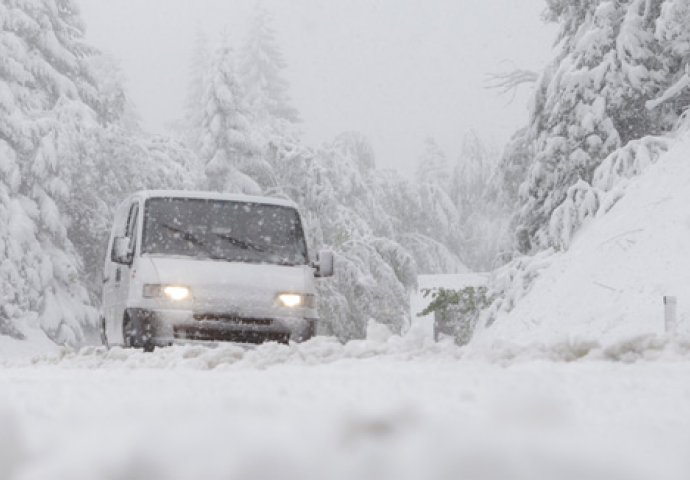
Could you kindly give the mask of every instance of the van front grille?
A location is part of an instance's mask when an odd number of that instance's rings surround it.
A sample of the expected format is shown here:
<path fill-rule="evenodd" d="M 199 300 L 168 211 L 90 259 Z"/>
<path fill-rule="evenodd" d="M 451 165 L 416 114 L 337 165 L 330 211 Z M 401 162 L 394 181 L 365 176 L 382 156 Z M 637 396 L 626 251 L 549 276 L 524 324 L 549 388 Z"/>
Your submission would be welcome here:
<path fill-rule="evenodd" d="M 261 326 L 268 326 L 273 323 L 273 319 L 261 318 L 251 318 L 241 317 L 237 315 L 227 314 L 203 313 L 194 313 L 193 318 L 198 321 L 221 322 L 236 325 Z"/>
<path fill-rule="evenodd" d="M 290 333 L 280 332 L 272 332 L 249 330 L 239 331 L 207 328 L 192 326 L 174 326 L 174 338 L 201 341 L 219 341 L 245 343 L 259 344 L 267 342 L 289 343 Z"/>

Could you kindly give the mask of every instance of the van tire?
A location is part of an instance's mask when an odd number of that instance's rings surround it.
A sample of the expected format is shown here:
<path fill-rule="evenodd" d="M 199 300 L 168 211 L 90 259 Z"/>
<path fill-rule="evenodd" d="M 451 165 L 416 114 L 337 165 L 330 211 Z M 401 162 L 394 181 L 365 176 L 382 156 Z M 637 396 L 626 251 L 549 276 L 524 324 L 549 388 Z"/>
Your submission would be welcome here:
<path fill-rule="evenodd" d="M 142 325 L 136 325 L 127 313 L 125 316 L 123 323 L 123 346 L 126 348 L 141 348 L 144 352 L 149 353 L 154 351 L 155 347 L 150 338 L 145 338 Z"/>
<path fill-rule="evenodd" d="M 123 348 L 134 348 L 133 341 L 133 337 L 134 333 L 132 330 L 132 325 L 129 316 L 125 315 L 123 322 L 122 333 L 123 331 Z"/>

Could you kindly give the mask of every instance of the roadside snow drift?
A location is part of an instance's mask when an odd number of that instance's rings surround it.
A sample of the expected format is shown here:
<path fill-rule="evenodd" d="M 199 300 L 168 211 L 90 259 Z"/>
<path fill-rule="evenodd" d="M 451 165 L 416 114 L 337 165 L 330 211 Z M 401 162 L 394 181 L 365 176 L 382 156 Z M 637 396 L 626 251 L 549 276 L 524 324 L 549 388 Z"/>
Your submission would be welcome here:
<path fill-rule="evenodd" d="M 550 266 L 543 270 L 530 292 L 520 301 L 512 312 L 500 316 L 494 325 L 477 335 L 474 347 L 485 349 L 488 345 L 500 343 L 549 345 L 570 340 L 612 343 L 636 336 L 664 333 L 664 313 L 663 296 L 678 296 L 678 315 L 681 333 L 688 331 L 690 320 L 690 136 L 686 134 L 673 148 L 640 176 L 631 181 L 623 198 L 606 214 L 597 218 L 581 229 L 567 252 L 553 255 Z"/>
<path fill-rule="evenodd" d="M 57 355 L 60 351 L 60 347 L 50 340 L 40 328 L 24 328 L 22 332 L 24 339 L 17 339 L 4 335 L 0 335 L 0 367 L 3 362 L 12 361 L 28 360 L 36 356 L 43 354 Z"/>

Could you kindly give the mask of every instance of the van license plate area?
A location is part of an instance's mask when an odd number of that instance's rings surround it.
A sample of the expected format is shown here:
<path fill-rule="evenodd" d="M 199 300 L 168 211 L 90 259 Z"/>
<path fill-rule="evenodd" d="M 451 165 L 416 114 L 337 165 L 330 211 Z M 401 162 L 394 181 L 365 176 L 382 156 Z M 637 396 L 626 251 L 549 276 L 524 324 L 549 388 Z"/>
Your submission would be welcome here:
<path fill-rule="evenodd" d="M 197 341 L 220 341 L 246 343 L 259 344 L 269 342 L 288 343 L 290 338 L 289 333 L 264 331 L 211 329 L 198 326 L 188 326 L 184 327 L 174 326 L 174 335 L 176 339 L 192 340 Z"/>
<path fill-rule="evenodd" d="M 194 314 L 194 319 L 198 321 L 214 322 L 218 322 L 235 325 L 244 325 L 255 326 L 259 325 L 266 326 L 273 324 L 273 319 L 248 318 L 244 318 L 234 314 L 198 313 L 200 314 Z"/>

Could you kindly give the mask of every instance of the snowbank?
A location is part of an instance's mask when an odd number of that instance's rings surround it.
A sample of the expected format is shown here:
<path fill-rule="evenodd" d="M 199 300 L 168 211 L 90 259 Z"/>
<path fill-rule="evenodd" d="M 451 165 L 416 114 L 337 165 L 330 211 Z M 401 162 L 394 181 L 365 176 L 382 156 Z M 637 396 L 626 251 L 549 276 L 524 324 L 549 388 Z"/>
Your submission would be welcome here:
<path fill-rule="evenodd" d="M 490 328 L 478 333 L 473 348 L 484 349 L 501 344 L 547 346 L 574 342 L 579 343 L 624 344 L 629 338 L 664 333 L 663 295 L 678 296 L 678 312 L 681 334 L 690 330 L 690 187 L 690 136 L 686 135 L 666 154 L 643 174 L 630 182 L 625 195 L 608 213 L 595 219 L 577 234 L 569 251 L 552 256 L 550 266 L 543 270 L 530 291 L 509 314 L 502 314 Z"/>
<path fill-rule="evenodd" d="M 43 331 L 37 328 L 25 328 L 22 332 L 25 338 L 21 340 L 0 334 L 0 364 L 11 362 L 22 362 L 38 355 L 55 355 L 60 351 L 60 347 L 48 338 Z"/>
<path fill-rule="evenodd" d="M 57 352 L 39 355 L 20 361 L 4 362 L 5 366 L 24 367 L 57 367 L 61 369 L 92 370 L 108 369 L 127 370 L 198 370 L 229 371 L 264 370 L 274 367 L 316 367 L 342 363 L 356 365 L 367 360 L 386 362 L 401 362 L 428 366 L 440 363 L 455 363 L 458 369 L 465 363 L 478 361 L 490 365 L 513 365 L 543 361 L 558 363 L 650 363 L 672 363 L 690 358 L 690 339 L 678 337 L 641 336 L 606 345 L 596 341 L 572 340 L 539 345 L 522 345 L 511 342 L 497 342 L 487 349 L 479 349 L 474 347 L 458 348 L 450 338 L 437 343 L 432 341 L 422 327 L 417 327 L 404 337 L 393 335 L 382 326 L 369 340 L 352 341 L 344 345 L 329 337 L 318 337 L 305 343 L 287 345 L 271 343 L 251 347 L 234 344 L 219 344 L 215 346 L 193 345 L 177 346 L 158 349 L 152 354 L 133 349 L 89 347 L 76 351 L 68 347 L 62 347 Z"/>
<path fill-rule="evenodd" d="M 109 349 L 102 347 L 87 347 L 78 351 L 65 347 L 54 353 L 37 355 L 22 365 L 44 366 L 57 365 L 63 368 L 92 369 L 109 368 L 140 369 L 186 369 L 211 370 L 232 368 L 237 369 L 263 369 L 274 366 L 310 366 L 325 365 L 348 360 L 362 360 L 377 357 L 390 360 L 414 360 L 433 359 L 456 360 L 461 358 L 463 352 L 450 341 L 439 343 L 434 342 L 417 328 L 403 337 L 393 335 L 383 326 L 378 325 L 374 328 L 370 327 L 370 339 L 353 341 L 343 344 L 330 337 L 317 337 L 305 343 L 288 345 L 273 343 L 251 346 L 222 343 L 214 346 L 196 345 L 174 346 L 156 350 L 153 354 L 116 347 Z"/>

